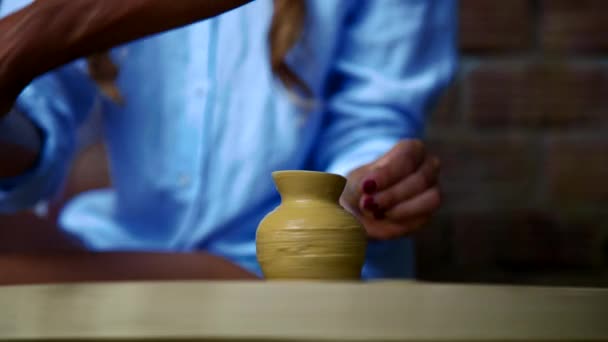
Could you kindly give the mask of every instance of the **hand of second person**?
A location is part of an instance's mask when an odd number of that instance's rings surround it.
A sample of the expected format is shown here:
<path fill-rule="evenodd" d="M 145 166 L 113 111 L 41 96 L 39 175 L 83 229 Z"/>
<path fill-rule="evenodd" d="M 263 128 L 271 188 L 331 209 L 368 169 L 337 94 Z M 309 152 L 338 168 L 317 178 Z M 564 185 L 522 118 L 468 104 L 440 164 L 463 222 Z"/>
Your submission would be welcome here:
<path fill-rule="evenodd" d="M 18 75 L 22 78 L 27 74 L 21 70 L 21 66 L 18 61 L 20 60 L 15 54 L 14 44 L 9 40 L 7 40 L 0 34 L 0 120 L 9 113 L 15 101 L 28 82 L 19 79 L 14 76 Z M 0 30 L 4 30 L 6 25 L 6 21 L 0 18 Z"/>
<path fill-rule="evenodd" d="M 341 203 L 345 208 L 358 217 L 364 225 L 369 238 L 383 240 L 397 238 L 408 235 L 423 226 L 439 207 L 441 201 L 438 180 L 440 166 L 438 158 L 429 154 L 421 140 L 402 140 L 387 153 L 376 161 L 358 168 L 349 174 L 346 188 L 341 198 Z"/>

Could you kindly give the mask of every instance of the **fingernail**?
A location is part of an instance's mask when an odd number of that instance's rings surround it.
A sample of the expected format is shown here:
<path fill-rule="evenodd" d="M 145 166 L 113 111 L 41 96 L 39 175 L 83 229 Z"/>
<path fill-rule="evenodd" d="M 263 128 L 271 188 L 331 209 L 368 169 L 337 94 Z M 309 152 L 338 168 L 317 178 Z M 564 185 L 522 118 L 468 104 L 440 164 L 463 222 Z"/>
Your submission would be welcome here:
<path fill-rule="evenodd" d="M 377 185 L 375 181 L 373 180 L 368 180 L 364 182 L 363 187 L 363 191 L 368 194 L 372 194 L 376 191 L 377 187 Z"/>
<path fill-rule="evenodd" d="M 374 214 L 374 218 L 378 220 L 381 220 L 385 218 L 386 217 L 384 212 L 382 211 L 375 211 Z"/>
<path fill-rule="evenodd" d="M 374 211 L 378 209 L 378 205 L 375 202 L 374 198 L 372 197 L 366 197 L 364 201 L 364 209 L 371 211 Z"/>

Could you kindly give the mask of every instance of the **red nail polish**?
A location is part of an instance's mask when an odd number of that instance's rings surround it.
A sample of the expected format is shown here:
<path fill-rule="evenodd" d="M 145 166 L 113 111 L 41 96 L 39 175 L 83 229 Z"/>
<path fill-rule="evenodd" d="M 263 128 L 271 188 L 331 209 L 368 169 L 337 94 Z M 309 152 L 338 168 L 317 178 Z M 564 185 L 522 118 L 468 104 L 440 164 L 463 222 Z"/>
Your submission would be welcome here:
<path fill-rule="evenodd" d="M 364 182 L 363 187 L 363 191 L 368 194 L 372 194 L 376 191 L 377 187 L 377 185 L 375 181 L 373 180 L 368 180 Z"/>
<path fill-rule="evenodd" d="M 374 211 L 378 209 L 378 205 L 375 202 L 373 197 L 366 197 L 364 201 L 364 209 L 371 211 Z"/>

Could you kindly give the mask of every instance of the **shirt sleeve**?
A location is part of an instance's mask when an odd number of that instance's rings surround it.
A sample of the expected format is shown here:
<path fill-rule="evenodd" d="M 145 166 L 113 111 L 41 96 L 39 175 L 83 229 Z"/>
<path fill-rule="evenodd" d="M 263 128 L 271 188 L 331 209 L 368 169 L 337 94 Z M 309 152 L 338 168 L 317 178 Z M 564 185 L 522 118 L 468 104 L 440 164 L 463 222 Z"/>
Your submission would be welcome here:
<path fill-rule="evenodd" d="M 62 184 L 64 179 L 75 148 L 76 134 L 76 128 L 93 106 L 95 90 L 93 85 L 86 81 L 86 76 L 73 65 L 71 65 L 40 77 L 25 88 L 16 101 L 15 110 L 27 116 L 42 132 L 43 138 L 39 159 L 37 165 L 26 173 L 14 178 L 0 180 L 0 213 L 9 213 L 34 207 L 41 202 L 51 198 Z"/>
<path fill-rule="evenodd" d="M 330 172 L 346 175 L 355 168 L 377 159 L 401 139 L 423 136 L 426 112 L 453 76 L 456 63 L 456 9 L 454 0 L 365 0 L 356 2 L 345 22 L 335 60 L 329 76 L 326 100 L 326 117 L 319 150 L 316 154 L 317 168 Z"/>

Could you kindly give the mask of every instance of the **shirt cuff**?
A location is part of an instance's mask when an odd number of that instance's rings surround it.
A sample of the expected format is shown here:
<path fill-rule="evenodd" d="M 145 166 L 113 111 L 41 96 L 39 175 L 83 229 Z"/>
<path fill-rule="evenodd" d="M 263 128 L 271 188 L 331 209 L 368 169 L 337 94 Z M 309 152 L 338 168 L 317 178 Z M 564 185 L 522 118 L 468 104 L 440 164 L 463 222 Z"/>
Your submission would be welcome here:
<path fill-rule="evenodd" d="M 336 158 L 328 167 L 327 172 L 341 175 L 345 177 L 352 171 L 357 168 L 373 162 L 389 151 L 391 149 L 398 143 L 399 138 L 382 137 L 367 140 L 363 143 L 353 146 Z"/>

